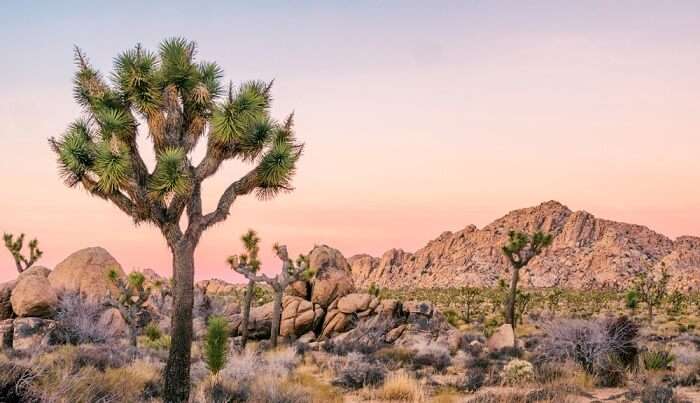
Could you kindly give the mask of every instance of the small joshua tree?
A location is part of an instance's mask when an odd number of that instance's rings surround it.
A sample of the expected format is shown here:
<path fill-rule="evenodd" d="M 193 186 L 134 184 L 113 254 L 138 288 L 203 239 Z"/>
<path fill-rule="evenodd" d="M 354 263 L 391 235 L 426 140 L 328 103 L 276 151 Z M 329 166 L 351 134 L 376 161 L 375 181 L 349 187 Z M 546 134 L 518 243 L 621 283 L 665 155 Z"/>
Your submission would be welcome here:
<path fill-rule="evenodd" d="M 239 267 L 245 267 L 246 271 L 254 274 L 257 273 L 260 267 L 260 262 L 258 258 L 259 250 L 259 238 L 254 230 L 250 229 L 241 238 L 242 242 L 247 253 L 238 256 Z M 246 346 L 248 337 L 248 326 L 252 302 L 255 291 L 255 285 L 256 281 L 252 278 L 248 277 L 248 282 L 244 296 L 243 311 L 243 315 L 241 325 L 241 342 L 243 349 Z M 242 274 L 236 267 L 232 265 L 232 268 Z"/>
<path fill-rule="evenodd" d="M 3 236 L 6 248 L 10 251 L 14 259 L 18 272 L 21 273 L 32 266 L 42 255 L 43 253 L 38 247 L 38 240 L 35 238 L 28 243 L 29 251 L 29 257 L 24 256 L 21 251 L 22 251 L 25 236 L 22 232 L 15 241 L 13 234 L 5 233 Z"/>
<path fill-rule="evenodd" d="M 228 333 L 229 335 L 228 323 L 224 317 L 210 317 L 208 324 L 204 347 L 204 357 L 207 367 L 212 374 L 216 374 L 225 366 L 228 350 Z"/>
<path fill-rule="evenodd" d="M 669 281 L 671 277 L 666 268 L 664 263 L 662 263 L 660 275 L 658 278 L 651 275 L 649 271 L 643 271 L 638 274 L 634 281 L 634 289 L 637 293 L 640 301 L 646 304 L 649 324 L 653 319 L 653 309 L 661 304 L 666 295 Z"/>
<path fill-rule="evenodd" d="M 556 288 L 554 288 L 547 293 L 546 300 L 547 306 L 549 310 L 551 315 L 554 315 L 558 308 L 563 294 L 563 290 Z"/>
<path fill-rule="evenodd" d="M 138 317 L 139 313 L 144 309 L 144 305 L 150 295 L 150 289 L 144 287 L 145 278 L 141 272 L 134 272 L 130 273 L 126 280 L 120 277 L 115 270 L 111 270 L 108 275 L 110 280 L 116 285 L 121 294 L 115 299 L 112 295 L 105 300 L 106 306 L 118 309 L 122 315 L 129 328 L 129 339 L 131 346 L 137 347 L 137 339 Z"/>
<path fill-rule="evenodd" d="M 248 264 L 243 262 L 240 256 L 235 255 L 228 258 L 228 261 L 232 269 L 239 273 L 244 275 L 247 279 L 257 282 L 265 282 L 272 288 L 274 293 L 273 308 L 273 314 L 271 330 L 271 344 L 273 348 L 277 348 L 277 341 L 280 327 L 282 302 L 284 290 L 293 282 L 305 277 L 309 275 L 310 271 L 308 268 L 308 256 L 300 255 L 295 262 L 289 258 L 286 246 L 275 244 L 273 248 L 277 256 L 282 262 L 282 267 L 280 273 L 271 278 L 263 273 L 257 274 L 250 269 Z"/>
<path fill-rule="evenodd" d="M 479 306 L 483 301 L 483 297 L 480 290 L 474 287 L 463 287 L 459 289 L 456 297 L 458 301 L 463 307 L 464 318 L 465 322 L 470 323 L 471 321 L 472 314 Z"/>
<path fill-rule="evenodd" d="M 517 293 L 517 287 L 521 268 L 525 267 L 533 258 L 541 253 L 544 248 L 551 244 L 552 236 L 548 234 L 538 231 L 531 235 L 517 231 L 510 231 L 508 243 L 502 249 L 512 266 L 512 272 L 510 288 L 506 302 L 505 320 L 515 328 L 516 324 L 515 317 L 516 316 L 515 309 Z"/>

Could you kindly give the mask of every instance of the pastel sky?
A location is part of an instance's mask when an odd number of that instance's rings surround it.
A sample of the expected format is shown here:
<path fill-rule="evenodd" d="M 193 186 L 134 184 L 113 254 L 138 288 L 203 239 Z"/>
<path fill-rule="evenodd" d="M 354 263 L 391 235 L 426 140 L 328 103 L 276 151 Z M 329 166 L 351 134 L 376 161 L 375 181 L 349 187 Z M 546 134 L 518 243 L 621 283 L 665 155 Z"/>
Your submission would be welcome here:
<path fill-rule="evenodd" d="M 238 200 L 228 221 L 205 234 L 196 255 L 197 278 L 238 279 L 224 264 L 225 256 L 240 251 L 239 235 L 248 228 L 256 228 L 263 239 L 265 270 L 278 270 L 269 250 L 274 240 L 286 243 L 292 252 L 307 252 L 316 242 L 335 246 L 349 256 L 362 251 L 377 255 L 394 246 L 413 251 L 445 230 L 458 230 L 469 224 L 482 226 L 511 210 L 553 199 L 598 216 L 646 225 L 669 236 L 700 233 L 700 1 L 436 1 L 268 2 L 164 2 L 1 2 L 0 12 L 0 230 L 38 236 L 45 253 L 41 264 L 52 267 L 73 251 L 96 244 L 107 248 L 127 270 L 150 267 L 164 274 L 171 273 L 169 252 L 157 229 L 144 225 L 137 227 L 112 205 L 62 184 L 46 139 L 61 132 L 81 112 L 71 98 L 72 46 L 77 43 L 106 75 L 111 69 L 111 57 L 139 42 L 152 49 L 166 36 L 184 36 L 199 43 L 201 58 L 221 63 L 229 80 L 275 79 L 273 112 L 279 118 L 295 110 L 298 135 L 307 143 L 292 193 L 264 203 L 251 198 Z M 205 208 L 212 208 L 221 191 L 247 167 L 231 163 L 205 184 Z M 10 256 L 0 250 L 0 281 L 16 276 Z"/>

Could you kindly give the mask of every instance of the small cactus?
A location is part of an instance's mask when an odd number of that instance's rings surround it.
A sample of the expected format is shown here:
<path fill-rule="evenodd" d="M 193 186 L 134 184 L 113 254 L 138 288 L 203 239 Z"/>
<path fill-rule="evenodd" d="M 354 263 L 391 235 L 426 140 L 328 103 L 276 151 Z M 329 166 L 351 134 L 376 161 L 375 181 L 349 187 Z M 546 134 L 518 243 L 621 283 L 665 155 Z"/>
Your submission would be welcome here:
<path fill-rule="evenodd" d="M 15 261 L 16 267 L 19 273 L 21 273 L 32 266 L 44 253 L 38 247 L 38 240 L 35 238 L 28 243 L 29 251 L 29 258 L 25 257 L 22 253 L 22 251 L 25 235 L 24 233 L 19 235 L 15 241 L 14 235 L 9 233 L 5 233 L 3 238 L 4 238 L 5 245 L 12 255 Z"/>

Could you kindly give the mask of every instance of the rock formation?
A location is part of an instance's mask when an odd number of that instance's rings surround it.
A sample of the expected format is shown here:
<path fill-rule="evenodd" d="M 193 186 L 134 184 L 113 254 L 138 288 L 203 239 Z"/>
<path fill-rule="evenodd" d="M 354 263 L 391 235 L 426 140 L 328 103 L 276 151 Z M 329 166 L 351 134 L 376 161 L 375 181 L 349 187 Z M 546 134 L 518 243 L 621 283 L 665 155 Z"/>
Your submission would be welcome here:
<path fill-rule="evenodd" d="M 672 287 L 700 289 L 700 238 L 687 236 L 672 240 L 643 226 L 623 223 L 597 218 L 583 210 L 574 212 L 556 201 L 549 201 L 533 207 L 513 211 L 481 229 L 471 225 L 458 232 L 445 232 L 414 253 L 392 248 L 379 258 L 363 254 L 348 258 L 356 285 L 361 288 L 367 288 L 373 283 L 385 288 L 416 287 L 493 286 L 502 278 L 506 278 L 509 271 L 508 262 L 500 251 L 510 229 L 531 232 L 539 230 L 551 233 L 554 237 L 553 244 L 527 266 L 523 276 L 524 284 L 535 287 L 548 287 L 585 288 L 606 286 L 621 288 L 627 287 L 638 272 L 659 266 L 663 261 L 673 276 Z"/>

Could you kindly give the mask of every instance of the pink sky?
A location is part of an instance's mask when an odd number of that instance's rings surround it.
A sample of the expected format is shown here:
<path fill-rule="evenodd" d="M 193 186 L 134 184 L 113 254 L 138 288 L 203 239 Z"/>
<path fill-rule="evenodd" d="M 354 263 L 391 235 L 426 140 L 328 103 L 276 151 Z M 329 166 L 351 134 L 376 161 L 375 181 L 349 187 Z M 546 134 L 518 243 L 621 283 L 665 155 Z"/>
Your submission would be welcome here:
<path fill-rule="evenodd" d="M 223 263 L 227 255 L 240 251 L 239 234 L 252 227 L 262 236 L 267 271 L 278 270 L 269 250 L 274 241 L 286 242 L 292 252 L 307 252 L 315 243 L 327 243 L 349 255 L 365 252 L 377 255 L 394 246 L 413 251 L 445 230 L 458 230 L 469 224 L 484 225 L 512 210 L 552 199 L 605 218 L 642 224 L 671 237 L 700 234 L 700 41 L 700 7 L 691 2 L 667 4 L 667 8 L 632 8 L 628 2 L 588 2 L 591 11 L 555 6 L 542 10 L 466 6 L 423 9 L 420 3 L 404 8 L 359 3 L 354 10 L 333 9 L 330 5 L 278 11 L 247 8 L 225 23 L 191 24 L 177 32 L 199 42 L 202 56 L 219 62 L 232 80 L 275 78 L 275 116 L 296 111 L 298 135 L 308 144 L 295 181 L 296 191 L 266 203 L 250 198 L 237 201 L 227 222 L 206 233 L 197 252 L 197 278 L 237 279 Z M 63 185 L 45 139 L 61 132 L 80 111 L 71 99 L 71 45 L 78 42 L 104 73 L 109 73 L 111 56 L 141 40 L 149 48 L 173 32 L 157 23 L 126 32 L 117 17 L 102 13 L 86 27 L 78 26 L 58 10 L 7 9 L 0 9 L 0 52 L 13 56 L 0 64 L 0 212 L 0 230 L 38 236 L 45 255 L 40 264 L 52 267 L 71 252 L 87 246 L 105 246 L 127 270 L 151 267 L 162 274 L 170 273 L 170 255 L 157 229 L 148 226 L 134 227 L 131 220 L 109 204 Z M 205 185 L 205 206 L 211 209 L 223 188 L 246 168 L 232 162 Z M 275 29 L 239 43 L 221 38 L 238 36 L 263 13 Z M 0 252 L 0 280 L 16 276 L 10 254 Z M 187 9 L 170 17 L 185 19 Z"/>

